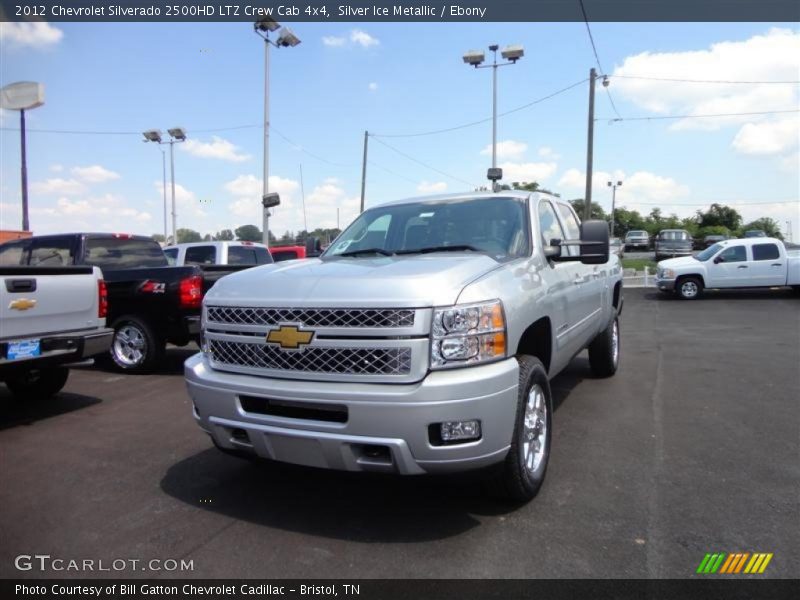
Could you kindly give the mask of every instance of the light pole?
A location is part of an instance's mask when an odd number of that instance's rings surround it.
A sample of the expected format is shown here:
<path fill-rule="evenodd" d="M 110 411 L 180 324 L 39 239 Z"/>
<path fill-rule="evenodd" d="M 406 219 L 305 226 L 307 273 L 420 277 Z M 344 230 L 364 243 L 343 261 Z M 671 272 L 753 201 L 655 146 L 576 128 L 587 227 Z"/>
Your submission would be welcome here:
<path fill-rule="evenodd" d="M 163 148 L 161 148 L 162 156 L 162 184 L 163 206 L 163 227 L 164 243 L 166 246 L 167 240 L 167 230 L 168 226 L 167 215 L 167 202 L 166 179 L 166 154 Z"/>
<path fill-rule="evenodd" d="M 42 106 L 44 102 L 44 87 L 42 83 L 28 82 L 17 82 L 3 87 L 0 91 L 0 107 L 7 110 L 20 110 L 20 127 L 21 175 L 22 223 L 22 231 L 29 231 L 27 175 L 26 146 L 25 111 Z"/>
<path fill-rule="evenodd" d="M 615 223 L 615 196 L 617 187 L 621 187 L 623 183 L 620 179 L 615 184 L 611 181 L 607 181 L 607 185 L 612 188 L 612 199 L 611 212 L 610 233 L 611 237 L 614 237 Z"/>
<path fill-rule="evenodd" d="M 497 51 L 499 48 L 497 44 L 489 45 L 489 50 L 493 52 L 493 64 L 482 65 L 485 59 L 485 55 L 483 51 L 477 50 L 471 50 L 463 55 L 463 62 L 477 69 L 480 68 L 493 68 L 493 105 L 492 128 L 492 173 L 491 177 L 495 177 L 499 174 L 497 170 L 497 73 L 497 67 L 513 65 L 518 60 L 524 56 L 524 48 L 520 45 L 516 45 L 508 46 L 501 51 L 501 57 L 509 62 L 501 63 L 497 63 Z M 492 187 L 493 191 L 497 191 L 497 179 L 492 178 Z"/>
<path fill-rule="evenodd" d="M 300 39 L 287 27 L 282 27 L 274 20 L 268 17 L 254 23 L 254 31 L 265 41 L 264 48 L 264 118 L 263 133 L 264 141 L 263 164 L 262 205 L 263 209 L 262 218 L 263 229 L 262 236 L 262 241 L 265 246 L 269 247 L 269 208 L 276 206 L 279 201 L 277 195 L 268 194 L 269 158 L 269 51 L 271 45 L 277 48 L 284 47 L 294 47 L 300 43 Z M 275 42 L 269 39 L 269 34 L 279 29 L 278 36 Z"/>
<path fill-rule="evenodd" d="M 174 143 L 186 142 L 186 130 L 180 127 L 175 127 L 167 130 L 170 137 L 168 141 L 162 140 L 162 135 L 160 130 L 148 130 L 142 133 L 146 142 L 154 142 L 160 145 L 167 144 L 170 146 L 171 194 L 172 236 L 172 244 L 177 243 L 176 205 L 175 192 L 174 150 Z"/>

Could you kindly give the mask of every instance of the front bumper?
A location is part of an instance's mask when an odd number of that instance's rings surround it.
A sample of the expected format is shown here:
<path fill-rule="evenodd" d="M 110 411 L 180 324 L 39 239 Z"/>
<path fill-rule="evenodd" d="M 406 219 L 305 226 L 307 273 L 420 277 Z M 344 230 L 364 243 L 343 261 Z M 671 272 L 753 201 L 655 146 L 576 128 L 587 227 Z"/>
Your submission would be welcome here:
<path fill-rule="evenodd" d="M 0 342 L 0 375 L 21 369 L 37 369 L 57 366 L 77 362 L 107 352 L 112 342 L 113 334 L 113 329 L 107 328 L 101 328 L 88 332 L 70 332 L 50 335 L 34 336 L 28 337 L 40 339 L 41 352 L 40 356 L 17 360 L 10 360 L 6 358 L 7 353 L 8 341 Z"/>
<path fill-rule="evenodd" d="M 664 291 L 674 291 L 676 279 L 663 279 L 656 277 L 655 282 L 657 288 Z"/>
<path fill-rule="evenodd" d="M 193 402 L 193 417 L 221 449 L 236 450 L 279 461 L 317 467 L 353 471 L 376 471 L 410 474 L 453 472 L 481 468 L 502 461 L 508 451 L 514 428 L 517 404 L 518 362 L 513 358 L 489 365 L 431 373 L 423 380 L 415 384 L 327 383 L 266 378 L 212 370 L 201 353 L 186 360 L 185 373 L 188 390 Z M 244 411 L 242 397 L 266 398 L 286 404 L 295 403 L 322 409 L 346 407 L 346 422 L 285 417 Z M 478 440 L 448 445 L 437 445 L 430 440 L 429 426 L 442 421 L 480 419 L 482 436 Z"/>

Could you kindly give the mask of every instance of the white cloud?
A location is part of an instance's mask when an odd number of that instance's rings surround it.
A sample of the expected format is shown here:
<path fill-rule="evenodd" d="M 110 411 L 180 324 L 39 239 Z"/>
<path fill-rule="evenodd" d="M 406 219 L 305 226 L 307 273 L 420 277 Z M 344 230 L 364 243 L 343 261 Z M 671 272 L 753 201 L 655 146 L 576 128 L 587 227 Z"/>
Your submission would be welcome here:
<path fill-rule="evenodd" d="M 743 126 L 734 138 L 732 145 L 735 150 L 745 155 L 774 155 L 783 154 L 795 149 L 798 145 L 798 140 L 800 136 L 800 114 L 780 119 L 757 123 L 748 123 Z"/>
<path fill-rule="evenodd" d="M 195 156 L 206 158 L 211 158 L 234 162 L 242 162 L 250 159 L 251 155 L 243 154 L 238 152 L 238 147 L 226 140 L 217 136 L 212 136 L 212 142 L 200 142 L 199 140 L 189 139 L 181 145 L 184 150 Z"/>
<path fill-rule="evenodd" d="M 44 196 L 67 196 L 83 194 L 87 188 L 80 182 L 74 179 L 52 178 L 44 181 L 32 182 L 30 186 L 30 191 L 34 194 Z"/>
<path fill-rule="evenodd" d="M 99 165 L 93 165 L 86 167 L 75 167 L 71 169 L 72 174 L 76 176 L 80 180 L 87 183 L 100 183 L 118 179 L 120 175 Z"/>
<path fill-rule="evenodd" d="M 502 159 L 507 158 L 512 159 L 521 157 L 527 149 L 528 145 L 522 142 L 511 140 L 497 142 L 497 157 Z M 481 152 L 481 155 L 492 155 L 492 145 L 488 144 Z"/>
<path fill-rule="evenodd" d="M 262 179 L 250 174 L 240 176 L 225 184 L 224 188 L 237 199 L 228 204 L 229 211 L 242 222 L 231 223 L 231 227 L 237 227 L 243 224 L 253 224 L 261 228 L 262 218 L 262 207 L 261 203 L 262 191 Z M 269 191 L 280 194 L 281 204 L 277 207 L 270 210 L 274 213 L 295 209 L 295 196 L 300 188 L 299 182 L 273 175 L 269 177 Z M 275 233 L 276 229 L 273 221 L 269 227 Z"/>
<path fill-rule="evenodd" d="M 537 153 L 539 157 L 554 160 L 558 160 L 562 157 L 551 148 L 546 146 L 543 146 L 538 149 Z"/>
<path fill-rule="evenodd" d="M 368 89 L 373 92 L 377 90 L 379 86 L 378 87 L 378 83 L 374 82 L 370 82 L 368 85 Z"/>
<path fill-rule="evenodd" d="M 63 38 L 63 31 L 45 22 L 5 22 L 0 24 L 0 42 L 7 43 L 12 46 L 19 47 L 26 47 L 39 49 L 50 47 L 58 43 Z"/>
<path fill-rule="evenodd" d="M 322 39 L 323 44 L 330 47 L 336 47 L 343 46 L 347 41 L 346 37 L 328 36 L 324 36 Z"/>
<path fill-rule="evenodd" d="M 530 162 L 524 163 L 506 162 L 498 165 L 503 171 L 503 181 L 507 183 L 516 182 L 541 182 L 554 174 L 558 165 L 554 162 Z"/>
<path fill-rule="evenodd" d="M 447 188 L 447 184 L 444 182 L 434 182 L 422 181 L 417 187 L 417 191 L 424 194 L 432 194 L 441 193 L 445 192 Z"/>
<path fill-rule="evenodd" d="M 182 228 L 189 227 L 201 231 L 206 224 L 201 220 L 206 219 L 209 215 L 205 208 L 209 207 L 203 204 L 195 193 L 176 182 L 175 187 L 175 197 L 178 228 Z M 163 201 L 164 193 L 163 181 L 155 181 L 154 186 L 158 194 L 158 199 Z M 171 192 L 172 188 L 169 182 L 166 188 L 166 193 L 168 205 L 168 212 L 171 212 Z"/>
<path fill-rule="evenodd" d="M 355 29 L 350 32 L 350 41 L 353 43 L 358 44 L 366 48 L 375 45 L 379 45 L 379 40 L 362 30 Z"/>
<path fill-rule="evenodd" d="M 49 167 L 49 168 L 51 172 L 59 173 L 63 171 L 64 169 L 63 165 L 59 164 L 54 164 Z"/>

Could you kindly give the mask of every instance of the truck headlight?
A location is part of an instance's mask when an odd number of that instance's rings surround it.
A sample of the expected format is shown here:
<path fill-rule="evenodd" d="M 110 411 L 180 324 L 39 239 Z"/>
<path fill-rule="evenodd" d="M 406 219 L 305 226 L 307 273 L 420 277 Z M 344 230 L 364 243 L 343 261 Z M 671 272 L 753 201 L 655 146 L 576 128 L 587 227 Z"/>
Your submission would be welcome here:
<path fill-rule="evenodd" d="M 661 278 L 664 279 L 674 279 L 675 277 L 675 271 L 672 269 L 666 268 L 661 270 Z"/>
<path fill-rule="evenodd" d="M 506 357 L 506 324 L 502 304 L 498 299 L 484 303 L 457 305 L 452 307 L 435 309 L 433 315 L 431 350 L 431 369 L 438 369 L 459 367 L 498 360 Z"/>

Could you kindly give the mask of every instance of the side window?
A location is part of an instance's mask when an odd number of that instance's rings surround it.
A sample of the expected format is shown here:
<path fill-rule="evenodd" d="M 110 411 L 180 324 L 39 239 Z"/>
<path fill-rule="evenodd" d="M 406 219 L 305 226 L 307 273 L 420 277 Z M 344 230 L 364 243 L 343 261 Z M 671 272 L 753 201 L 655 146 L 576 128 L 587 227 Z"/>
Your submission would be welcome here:
<path fill-rule="evenodd" d="M 178 252 L 178 248 L 167 248 L 163 250 L 166 257 L 170 266 L 175 266 L 177 261 Z"/>
<path fill-rule="evenodd" d="M 256 264 L 260 265 L 267 264 L 271 264 L 273 261 L 269 252 L 266 248 L 262 247 L 255 247 L 254 251 L 256 259 Z"/>
<path fill-rule="evenodd" d="M 726 249 L 717 257 L 723 262 L 727 263 L 736 262 L 742 262 L 747 260 L 745 246 L 740 245 L 736 246 L 733 246 Z"/>
<path fill-rule="evenodd" d="M 16 242 L 9 242 L 0 246 L 0 265 L 5 266 L 15 266 L 25 264 L 24 257 L 24 252 L 27 241 L 18 241 Z"/>
<path fill-rule="evenodd" d="M 59 238 L 49 238 L 33 239 L 31 246 L 29 265 L 33 266 L 59 266 L 72 264 L 72 238 Z"/>
<path fill-rule="evenodd" d="M 557 204 L 568 239 L 575 240 L 580 239 L 580 227 L 577 219 L 571 208 L 567 204 Z M 580 252 L 580 247 L 576 246 L 568 246 L 567 250 L 570 256 L 579 256 Z"/>
<path fill-rule="evenodd" d="M 184 262 L 186 264 L 195 264 L 199 265 L 208 264 L 215 264 L 216 254 L 216 248 L 213 246 L 196 246 L 187 248 L 186 250 Z"/>
<path fill-rule="evenodd" d="M 566 239 L 563 230 L 553 207 L 549 201 L 540 201 L 538 212 L 542 243 L 544 246 L 549 245 L 552 239 Z"/>
<path fill-rule="evenodd" d="M 254 250 L 252 248 L 241 246 L 228 246 L 228 265 L 256 265 L 256 258 Z"/>
<path fill-rule="evenodd" d="M 769 243 L 767 244 L 754 244 L 752 248 L 754 261 L 769 260 L 779 259 L 780 255 L 777 245 Z"/>

